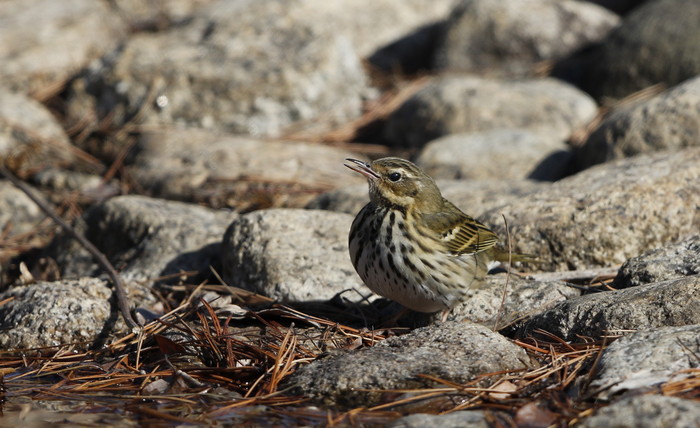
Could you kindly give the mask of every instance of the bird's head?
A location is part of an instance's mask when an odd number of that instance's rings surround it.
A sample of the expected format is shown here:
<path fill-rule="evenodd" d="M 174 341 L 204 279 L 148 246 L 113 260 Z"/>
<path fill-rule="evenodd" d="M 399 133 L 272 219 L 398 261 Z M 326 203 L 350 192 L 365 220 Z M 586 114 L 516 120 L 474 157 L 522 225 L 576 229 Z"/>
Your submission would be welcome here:
<path fill-rule="evenodd" d="M 418 166 L 404 159 L 393 157 L 387 157 L 368 163 L 354 159 L 345 159 L 350 163 L 344 165 L 368 178 L 370 200 L 379 206 L 399 208 L 405 210 L 411 207 L 423 212 L 440 209 L 443 200 L 440 192 L 433 179 L 422 171 Z"/>

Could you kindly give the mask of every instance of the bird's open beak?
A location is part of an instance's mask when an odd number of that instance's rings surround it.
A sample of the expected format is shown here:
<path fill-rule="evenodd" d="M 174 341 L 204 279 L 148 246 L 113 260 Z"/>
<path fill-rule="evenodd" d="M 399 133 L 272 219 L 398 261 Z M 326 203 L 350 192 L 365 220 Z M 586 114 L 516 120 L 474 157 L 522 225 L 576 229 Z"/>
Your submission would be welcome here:
<path fill-rule="evenodd" d="M 367 163 L 356 159 L 348 158 L 345 160 L 352 163 L 350 164 L 343 164 L 348 168 L 363 175 L 371 180 L 376 180 L 380 178 L 379 174 L 372 170 L 371 166 Z"/>

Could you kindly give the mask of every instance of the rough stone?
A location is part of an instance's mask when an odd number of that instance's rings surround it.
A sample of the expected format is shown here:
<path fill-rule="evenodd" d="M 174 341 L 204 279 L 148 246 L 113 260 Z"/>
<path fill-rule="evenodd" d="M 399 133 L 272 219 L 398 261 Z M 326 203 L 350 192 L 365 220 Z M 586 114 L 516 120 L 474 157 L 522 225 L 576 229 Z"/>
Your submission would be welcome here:
<path fill-rule="evenodd" d="M 325 15 L 321 19 L 334 27 L 334 31 L 339 31 L 349 35 L 360 56 L 367 58 L 374 67 L 389 72 L 414 73 L 419 70 L 426 70 L 430 68 L 434 54 L 435 45 L 440 27 L 449 14 L 454 0 L 443 0 L 428 2 L 421 0 L 387 0 L 380 2 L 369 0 L 357 0 L 328 2 L 323 0 L 313 0 L 316 4 L 313 9 Z"/>
<path fill-rule="evenodd" d="M 200 272 L 189 280 L 209 276 L 211 266 L 218 267 L 221 240 L 227 224 L 237 215 L 225 210 L 219 211 L 193 205 L 138 196 L 119 196 L 93 207 L 85 213 L 78 227 L 93 244 L 105 254 L 126 280 L 154 280 L 162 276 L 192 271 Z M 58 262 L 64 276 L 71 278 L 102 273 L 91 256 L 68 237 L 59 234 L 47 253 Z M 169 278 L 170 283 L 178 278 Z"/>
<path fill-rule="evenodd" d="M 529 0 L 513 2 L 506 2 L 499 0 L 461 0 L 456 6 L 446 25 L 444 38 L 439 45 L 436 63 L 437 69 L 457 70 L 473 72 L 519 75 L 532 73 L 534 66 L 537 62 L 561 58 L 593 42 L 601 40 L 619 21 L 618 16 L 601 7 L 585 2 L 562 0 Z"/>
<path fill-rule="evenodd" d="M 581 421 L 577 426 L 583 428 L 599 428 L 604 427 L 627 428 L 689 427 L 697 426 L 700 422 L 700 405 L 698 401 L 658 395 L 642 395 L 626 398 L 600 409 L 591 416 Z"/>
<path fill-rule="evenodd" d="M 547 191 L 549 183 L 541 183 L 529 180 L 438 180 L 437 183 L 440 187 L 443 196 L 469 215 L 481 217 L 486 212 L 533 193 Z"/>
<path fill-rule="evenodd" d="M 480 219 L 502 236 L 506 236 L 502 215 L 507 217 L 516 252 L 537 255 L 542 262 L 538 266 L 543 270 L 563 270 L 613 266 L 643 252 L 697 233 L 700 228 L 700 149 L 694 148 L 674 153 L 656 153 L 599 165 L 552 184 L 546 190 L 530 194 L 483 214 Z"/>
<path fill-rule="evenodd" d="M 446 19 L 453 4 L 453 0 L 440 0 L 427 2 L 423 0 L 386 0 L 379 2 L 372 0 L 353 0 L 328 2 L 324 0 L 305 0 L 300 5 L 305 8 L 307 19 L 318 20 L 315 24 L 328 26 L 330 30 L 345 34 L 351 41 L 359 55 L 363 57 L 369 56 L 382 47 L 420 28 Z"/>
<path fill-rule="evenodd" d="M 6 350 L 55 346 L 79 342 L 78 348 L 88 348 L 97 340 L 106 339 L 108 334 L 125 328 L 113 298 L 113 291 L 106 281 L 95 278 L 83 278 L 75 280 L 66 280 L 55 282 L 38 282 L 30 285 L 11 288 L 0 294 L 0 300 L 13 299 L 0 306 L 0 348 Z M 145 289 L 135 284 L 128 284 L 128 292 L 131 303 L 140 306 L 147 306 L 156 302 L 155 298 Z"/>
<path fill-rule="evenodd" d="M 114 50 L 126 37 L 126 25 L 121 19 L 110 11 L 107 2 L 88 0 L 68 0 L 57 2 L 50 0 L 11 0 L 0 2 L 0 40 L 4 40 L 0 47 L 0 79 L 7 87 L 29 94 L 38 99 L 42 99 L 59 91 L 63 84 L 96 59 Z"/>
<path fill-rule="evenodd" d="M 682 371 L 700 368 L 700 361 L 697 357 L 700 353 L 700 325 L 691 325 L 678 327 L 666 327 L 636 332 L 616 340 L 604 351 L 594 378 L 587 389 L 599 399 L 606 400 L 621 392 L 642 393 L 656 388 L 659 384 L 671 381 L 677 381 L 688 377 L 692 374 Z"/>
<path fill-rule="evenodd" d="M 574 168 L 581 170 L 602 162 L 657 151 L 679 150 L 700 145 L 700 77 L 696 77 L 674 87 L 648 100 L 620 108 L 612 112 L 588 138 L 586 142 L 575 150 L 574 161 Z"/>
<path fill-rule="evenodd" d="M 344 293 L 345 297 L 357 301 L 372 293 L 363 284 L 352 266 L 348 252 L 348 235 L 353 217 L 343 213 L 294 209 L 272 209 L 257 211 L 243 215 L 234 221 L 226 231 L 222 247 L 223 278 L 227 283 L 262 294 L 280 301 L 297 302 L 327 300 L 339 293 L 352 288 L 360 293 Z"/>
<path fill-rule="evenodd" d="M 0 142 L 0 159 L 9 156 L 22 159 L 22 163 L 16 166 L 23 170 L 32 171 L 43 168 L 47 165 L 61 165 L 75 160 L 70 149 L 68 138 L 58 122 L 45 107 L 38 102 L 22 94 L 0 88 Z"/>
<path fill-rule="evenodd" d="M 10 236 L 28 232 L 36 228 L 37 224 L 45 217 L 34 202 L 30 200 L 27 196 L 8 181 L 4 180 L 0 180 L 0 230 L 4 231 Z"/>
<path fill-rule="evenodd" d="M 98 175 L 67 170 L 56 168 L 48 168 L 39 172 L 32 177 L 32 181 L 36 183 L 43 188 L 47 188 L 56 191 L 77 191 L 86 194 L 94 194 L 114 196 L 118 193 L 115 183 L 103 183 L 103 177 Z"/>
<path fill-rule="evenodd" d="M 388 118 L 384 131 L 384 137 L 393 145 L 399 147 L 420 147 L 429 141 L 450 134 L 482 131 L 506 128 L 519 128 L 542 132 L 562 140 L 568 138 L 573 130 L 583 126 L 595 116 L 597 109 L 595 102 L 585 94 L 571 86 L 553 79 L 542 79 L 519 81 L 501 81 L 471 76 L 445 76 L 435 78 L 406 101 Z"/>
<path fill-rule="evenodd" d="M 369 200 L 367 184 L 357 184 L 355 185 L 342 187 L 323 193 L 312 200 L 306 205 L 306 209 L 325 210 L 352 214 L 354 217 Z"/>
<path fill-rule="evenodd" d="M 621 290 L 597 293 L 574 298 L 558 304 L 554 307 L 535 316 L 523 323 L 517 330 L 518 337 L 525 337 L 540 329 L 550 332 L 566 340 L 576 340 L 580 335 L 597 338 L 607 334 L 614 334 L 665 326 L 683 326 L 700 324 L 700 275 L 683 278 L 650 284 Z"/>
<path fill-rule="evenodd" d="M 372 95 L 364 72 L 350 38 L 338 32 L 326 21 L 312 19 L 316 2 L 301 0 L 230 1 L 218 0 L 198 9 L 185 23 L 157 33 L 139 33 L 131 37 L 113 66 L 108 65 L 74 84 L 70 101 L 71 116 L 76 120 L 88 116 L 92 110 L 97 121 L 108 114 L 115 125 L 124 123 L 135 114 L 144 125 L 165 125 L 182 124 L 258 136 L 280 136 L 294 123 L 331 126 L 359 115 L 364 96 Z"/>
<path fill-rule="evenodd" d="M 154 132 L 143 135 L 135 148 L 137 153 L 129 170 L 142 186 L 156 196 L 189 201 L 204 202 L 214 206 L 229 206 L 239 209 L 266 208 L 270 206 L 302 206 L 321 191 L 352 183 L 361 183 L 362 179 L 341 166 L 344 158 L 359 156 L 345 150 L 320 144 L 286 141 L 264 141 L 247 137 L 239 137 L 193 129 L 171 129 L 160 132 Z M 257 202 L 250 196 L 260 194 Z M 276 192 L 268 191 L 269 186 Z"/>
<path fill-rule="evenodd" d="M 406 335 L 387 339 L 372 347 L 353 351 L 337 353 L 315 361 L 301 368 L 289 379 L 289 383 L 297 393 L 303 393 L 323 405 L 344 408 L 352 408 L 378 404 L 382 390 L 422 388 L 436 386 L 436 382 L 416 376 L 422 374 L 458 383 L 466 383 L 478 375 L 493 372 L 523 369 L 532 365 L 523 349 L 513 344 L 503 337 L 482 326 L 467 323 L 447 322 L 439 325 L 417 329 Z"/>
<path fill-rule="evenodd" d="M 681 0 L 658 0 L 646 2 L 631 12 L 622 20 L 621 25 L 609 33 L 599 46 L 563 61 L 554 68 L 553 75 L 573 82 L 599 100 L 619 99 L 660 82 L 670 87 L 700 74 L 700 28 L 697 24 L 700 20 L 700 3 Z"/>
<path fill-rule="evenodd" d="M 466 300 L 451 311 L 448 316 L 448 320 L 467 320 L 497 329 L 521 319 L 534 315 L 554 306 L 558 303 L 580 295 L 580 291 L 563 283 L 535 281 L 521 278 L 514 275 L 507 279 L 505 273 L 496 275 L 489 275 L 484 283 L 470 289 Z M 434 320 L 438 320 L 441 315 L 437 313 L 432 316 Z"/>
<path fill-rule="evenodd" d="M 143 31 L 161 31 L 174 25 L 182 24 L 185 21 L 198 9 L 215 1 L 216 0 L 177 0 L 159 1 L 155 2 L 149 1 L 145 2 L 140 0 L 113 0 L 109 3 L 129 25 L 133 29 Z"/>
<path fill-rule="evenodd" d="M 434 178 L 453 179 L 522 179 L 530 175 L 545 158 L 555 152 L 567 149 L 562 139 L 521 129 L 504 129 L 500 128 L 481 132 L 449 135 L 429 142 L 421 151 L 415 162 Z M 550 165 L 549 175 L 554 178 L 561 178 L 569 165 Z"/>
<path fill-rule="evenodd" d="M 674 244 L 648 251 L 637 257 L 632 258 L 624 263 L 613 283 L 613 288 L 622 288 L 635 286 L 688 276 L 700 274 L 700 235 L 696 235 L 690 238 Z"/>

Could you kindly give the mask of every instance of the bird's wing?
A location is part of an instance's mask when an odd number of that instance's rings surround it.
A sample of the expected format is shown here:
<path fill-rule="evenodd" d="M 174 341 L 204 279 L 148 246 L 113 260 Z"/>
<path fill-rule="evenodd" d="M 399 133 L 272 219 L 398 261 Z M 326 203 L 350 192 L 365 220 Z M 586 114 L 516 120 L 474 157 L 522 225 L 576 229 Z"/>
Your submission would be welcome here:
<path fill-rule="evenodd" d="M 447 200 L 444 204 L 450 208 L 437 213 L 424 215 L 423 220 L 428 228 L 438 234 L 438 238 L 442 241 L 448 251 L 456 255 L 477 253 L 487 249 L 495 245 L 498 239 L 496 234 L 483 224 L 462 212 Z"/>

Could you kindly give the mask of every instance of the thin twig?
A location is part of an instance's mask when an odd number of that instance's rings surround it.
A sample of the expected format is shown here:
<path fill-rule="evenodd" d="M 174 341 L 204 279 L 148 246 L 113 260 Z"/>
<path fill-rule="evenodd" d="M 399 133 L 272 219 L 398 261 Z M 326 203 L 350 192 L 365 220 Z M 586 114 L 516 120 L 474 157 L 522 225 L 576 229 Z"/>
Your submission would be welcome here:
<path fill-rule="evenodd" d="M 0 173 L 14 185 L 23 192 L 49 217 L 65 231 L 80 243 L 95 259 L 101 267 L 105 270 L 112 281 L 117 299 L 118 307 L 125 322 L 130 329 L 138 327 L 138 325 L 131 316 L 125 286 L 120 276 L 104 254 L 80 233 L 62 219 L 50 206 L 35 195 L 29 187 L 6 168 L 4 161 L 0 161 Z"/>
<path fill-rule="evenodd" d="M 199 388 L 202 388 L 206 386 L 201 382 L 191 376 L 183 371 L 175 367 L 168 358 L 167 354 L 163 354 L 164 359 L 168 366 L 173 370 L 175 375 L 177 375 L 181 377 L 191 386 Z"/>
<path fill-rule="evenodd" d="M 508 224 L 506 217 L 502 214 L 506 231 L 506 235 L 508 248 L 508 266 L 506 274 L 506 280 L 502 296 L 501 301 L 494 324 L 493 330 L 496 331 L 498 330 L 498 325 L 502 317 L 506 299 L 509 282 L 511 274 L 512 258 L 512 242 Z"/>

